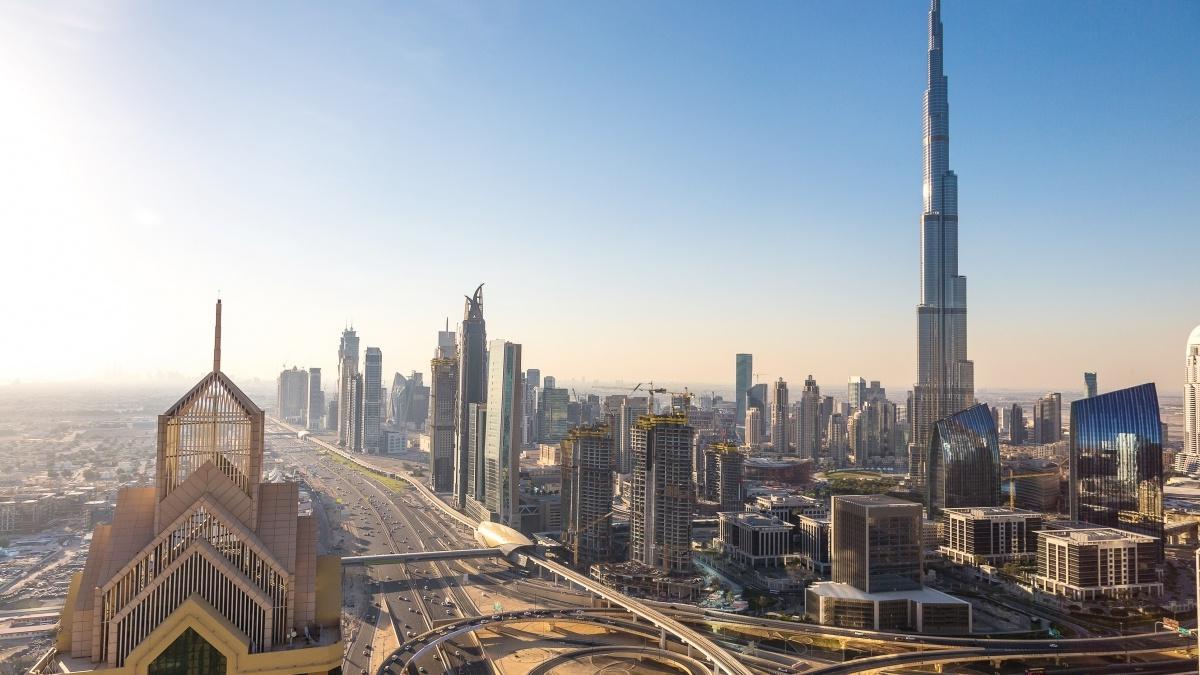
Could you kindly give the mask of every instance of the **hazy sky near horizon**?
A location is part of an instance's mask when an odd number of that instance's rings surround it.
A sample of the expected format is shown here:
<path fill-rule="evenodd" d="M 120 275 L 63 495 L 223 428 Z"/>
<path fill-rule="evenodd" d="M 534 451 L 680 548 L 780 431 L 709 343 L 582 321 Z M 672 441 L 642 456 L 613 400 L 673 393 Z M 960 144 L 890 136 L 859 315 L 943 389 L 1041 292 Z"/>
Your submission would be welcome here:
<path fill-rule="evenodd" d="M 365 345 L 382 347 L 386 373 L 427 368 L 442 321 L 461 319 L 462 296 L 484 281 L 488 334 L 524 344 L 524 364 L 561 377 L 711 383 L 732 381 L 735 352 L 753 352 L 763 381 L 782 375 L 798 388 L 808 373 L 836 393 L 853 373 L 901 390 L 915 380 L 922 95 L 925 85 L 926 1 L 881 2 L 626 2 L 298 3 L 6 2 L 0 5 L 0 212 L 5 328 L 0 331 L 0 382 L 197 376 L 211 364 L 212 303 L 219 290 L 225 301 L 224 369 L 235 376 L 272 378 L 282 365 L 322 366 L 331 390 L 339 332 L 352 321 Z M 1098 370 L 1102 390 L 1153 380 L 1172 396 L 1182 385 L 1184 339 L 1200 319 L 1200 113 L 1200 4 L 1181 0 L 1129 3 L 1074 0 L 989 3 L 945 0 L 943 11 L 951 112 L 951 162 L 960 182 L 960 271 L 968 277 L 970 347 L 978 387 L 1078 388 L 1083 370 Z"/>

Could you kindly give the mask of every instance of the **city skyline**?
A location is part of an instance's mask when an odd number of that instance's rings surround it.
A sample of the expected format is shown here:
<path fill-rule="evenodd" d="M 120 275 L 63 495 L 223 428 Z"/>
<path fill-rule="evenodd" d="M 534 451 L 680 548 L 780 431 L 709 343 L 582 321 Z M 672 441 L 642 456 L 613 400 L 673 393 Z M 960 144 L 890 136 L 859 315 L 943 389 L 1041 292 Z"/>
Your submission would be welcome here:
<path fill-rule="evenodd" d="M 193 6 L 18 0 L 0 10 L 0 97 L 0 176 L 0 220 L 19 223 L 0 270 L 19 329 L 0 332 L 0 630 L 0 672 L 168 675 L 467 672 L 676 669 L 701 675 L 991 670 L 1185 671 L 1196 666 L 1200 584 L 1200 329 L 1194 299 L 1196 109 L 1200 6 L 1176 0 L 1137 5 L 919 0 L 736 6 L 715 2 L 406 4 L 344 7 L 287 3 Z M 922 73 L 924 96 L 911 104 L 909 70 Z M 191 383 L 192 349 L 213 359 Z M 210 285 L 211 325 L 194 311 Z"/>
<path fill-rule="evenodd" d="M 179 8 L 81 10 L 82 18 L 18 5 L 2 15 L 4 61 L 23 64 L 14 81 L 31 85 L 33 105 L 13 106 L 5 137 L 13 151 L 0 162 L 17 198 L 0 206 L 0 219 L 21 224 L 12 249 L 28 251 L 0 271 L 11 288 L 38 278 L 44 292 L 14 298 L 13 314 L 30 328 L 0 336 L 0 381 L 144 380 L 163 372 L 201 373 L 193 312 L 220 290 L 236 312 L 259 313 L 261 321 L 239 321 L 231 373 L 270 381 L 283 364 L 337 370 L 322 337 L 348 322 L 385 354 L 385 372 L 424 369 L 430 337 L 454 311 L 463 290 L 486 281 L 492 334 L 524 343 L 527 362 L 563 380 L 729 382 L 729 354 L 753 352 L 761 381 L 814 379 L 834 385 L 859 372 L 896 390 L 914 383 L 917 329 L 910 309 L 916 288 L 919 120 L 925 2 L 837 7 L 806 5 L 732 16 L 715 5 L 665 32 L 663 45 L 695 59 L 692 67 L 649 53 L 651 37 L 637 30 L 633 54 L 608 61 L 628 8 L 583 8 L 594 34 L 570 47 L 560 68 L 525 69 L 583 22 L 550 9 L 531 23 L 525 9 L 475 8 L 489 24 L 476 46 L 431 29 L 415 39 L 404 69 L 332 60 L 313 83 L 348 95 L 340 105 L 311 97 L 273 64 L 221 83 L 231 63 L 199 64 L 196 50 L 218 21 L 192 26 Z M 1187 232 L 1195 217 L 1196 139 L 1180 110 L 1194 109 L 1198 94 L 1185 75 L 1199 60 L 1182 27 L 1195 24 L 1196 6 L 1163 1 L 1154 12 L 1078 3 L 983 6 L 949 2 L 957 170 L 967 176 L 961 266 L 971 274 L 971 348 L 977 388 L 1077 389 L 1080 371 L 1097 371 L 1105 391 L 1153 380 L 1166 397 L 1182 389 L 1178 349 L 1199 317 L 1188 315 Z M 431 162 L 431 144 L 448 140 L 462 116 L 438 125 L 433 114 L 492 102 L 501 113 L 530 100 L 554 103 L 554 91 L 568 99 L 527 121 L 503 118 L 468 135 L 480 150 L 508 156 L 504 132 L 526 140 L 537 124 L 548 130 L 545 145 L 520 153 L 505 177 L 495 161 L 467 162 L 463 179 L 481 192 L 467 201 L 448 187 L 447 164 L 467 150 L 453 143 L 446 159 Z M 750 248 L 751 274 L 692 274 L 679 309 L 658 316 L 638 303 L 604 304 L 612 294 L 678 295 L 650 253 L 669 240 L 695 261 L 723 259 L 733 237 Z M 367 27 L 344 17 L 318 33 L 312 53 L 240 27 L 231 36 L 230 58 L 260 56 L 272 47 L 311 63 Z M 116 123 L 129 110 L 119 97 L 162 85 L 178 73 L 196 77 L 166 102 Z M 730 305 L 767 319 L 780 304 L 789 307 L 782 330 L 752 332 L 736 322 L 713 326 L 712 313 Z M 510 260 L 532 246 L 549 262 L 559 253 L 584 256 L 553 283 Z M 399 115 L 381 119 L 346 73 L 378 78 L 383 102 L 411 92 Z M 447 26 L 446 10 L 417 7 L 380 18 L 409 31 Z M 256 142 L 245 135 L 283 102 L 308 104 Z M 283 170 L 282 161 L 305 163 L 286 144 L 303 136 L 328 171 Z M 441 237 L 457 252 L 457 263 L 432 269 L 420 259 Z M 155 254 L 194 228 L 213 230 L 168 262 Z M 164 183 L 167 161 L 194 152 L 186 185 Z M 453 91 L 420 80 L 419 50 L 428 47 L 434 65 Z M 613 107 L 596 111 L 579 104 L 582 86 L 616 95 Z M 1089 316 L 1136 311 L 1139 320 L 1097 331 Z M 851 30 L 852 53 L 812 27 L 831 24 Z M 207 96 L 218 108 L 208 119 L 179 108 Z M 1068 69 L 1031 69 L 1060 50 L 1071 54 Z M 377 139 L 394 155 L 346 159 Z M 1151 220 L 1155 237 L 1126 237 L 1127 223 Z M 496 69 L 471 76 L 487 49 L 498 50 Z M 580 254 L 576 232 L 611 232 Z M 643 155 L 647 166 L 623 175 L 615 162 Z M 314 10 L 289 19 L 301 27 L 330 17 Z M 148 32 L 145 45 L 117 44 L 133 28 Z M 711 90 L 742 81 L 732 99 L 711 99 Z M 274 263 L 306 273 L 267 277 L 262 270 Z M 1154 266 L 1113 264 L 1130 256 L 1153 257 Z M 245 236 L 245 248 L 217 249 L 234 233 Z M 807 92 L 836 91 L 817 111 Z M 547 199 L 536 208 L 520 203 L 538 187 Z M 324 192 L 327 205 L 317 206 L 294 192 Z M 240 121 L 236 111 L 261 100 L 263 109 Z M 801 262 L 812 291 L 795 292 Z M 679 131 L 655 121 L 675 114 L 685 123 Z M 638 125 L 628 116 L 645 107 L 654 119 Z M 1131 119 L 1137 119 L 1138 146 L 1125 141 Z M 1084 125 L 1068 113 L 1076 105 L 1091 111 Z M 57 353 L 51 363 L 27 357 L 37 349 Z M 495 76 L 528 73 L 509 89 Z M 60 111 L 85 109 L 96 119 L 72 119 Z M 262 99 L 245 94 L 255 84 L 268 84 Z M 95 76 L 98 86 L 81 86 L 79 72 Z M 1031 26 L 1025 12 L 1036 6 L 1041 25 Z M 714 40 L 726 48 L 712 55 L 701 48 Z M 847 199 L 867 184 L 871 199 Z M 144 316 L 144 306 L 164 307 L 164 315 Z M 290 295 L 280 284 L 304 278 Z M 375 168 L 375 179 L 346 185 Z M 352 137 L 316 133 L 331 126 Z"/>

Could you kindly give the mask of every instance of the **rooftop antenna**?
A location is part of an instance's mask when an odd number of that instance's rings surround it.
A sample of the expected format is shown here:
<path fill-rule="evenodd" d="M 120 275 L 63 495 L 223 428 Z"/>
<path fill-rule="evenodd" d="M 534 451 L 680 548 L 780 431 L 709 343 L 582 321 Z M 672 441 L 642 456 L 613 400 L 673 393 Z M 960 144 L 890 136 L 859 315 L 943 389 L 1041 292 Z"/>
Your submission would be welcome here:
<path fill-rule="evenodd" d="M 213 372 L 220 372 L 221 345 L 221 321 L 222 301 L 218 296 L 215 311 L 215 326 L 214 345 Z"/>

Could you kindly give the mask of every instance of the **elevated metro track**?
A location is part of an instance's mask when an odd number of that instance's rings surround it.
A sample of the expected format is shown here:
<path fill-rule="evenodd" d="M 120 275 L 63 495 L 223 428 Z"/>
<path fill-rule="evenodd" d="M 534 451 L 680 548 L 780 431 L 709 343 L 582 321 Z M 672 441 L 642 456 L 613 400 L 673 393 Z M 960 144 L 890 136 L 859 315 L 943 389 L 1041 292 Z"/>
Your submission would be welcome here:
<path fill-rule="evenodd" d="M 430 550 L 406 553 L 378 554 L 357 556 L 345 556 L 341 558 L 343 567 L 349 566 L 362 565 L 370 566 L 432 561 L 437 560 L 455 560 L 469 558 L 504 557 L 504 552 L 498 548 L 479 548 L 471 549 Z"/>

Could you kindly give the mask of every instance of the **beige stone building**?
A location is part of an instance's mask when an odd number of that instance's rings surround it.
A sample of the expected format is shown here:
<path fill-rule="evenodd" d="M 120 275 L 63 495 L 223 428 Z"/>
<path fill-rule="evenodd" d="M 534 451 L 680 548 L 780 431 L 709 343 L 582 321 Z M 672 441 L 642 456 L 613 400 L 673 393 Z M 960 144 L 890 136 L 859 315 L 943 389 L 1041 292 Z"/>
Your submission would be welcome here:
<path fill-rule="evenodd" d="M 341 566 L 337 556 L 316 556 L 316 522 L 312 516 L 299 516 L 297 483 L 263 483 L 264 412 L 220 370 L 220 300 L 218 304 L 213 370 L 158 419 L 156 487 L 122 489 L 110 523 L 96 526 L 86 566 L 72 582 L 60 624 L 57 651 L 41 672 L 81 672 L 100 670 L 123 673 L 205 672 L 278 674 L 325 673 L 341 667 L 342 649 L 339 627 L 341 604 Z"/>

